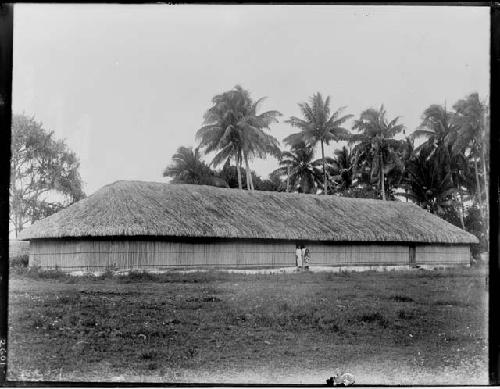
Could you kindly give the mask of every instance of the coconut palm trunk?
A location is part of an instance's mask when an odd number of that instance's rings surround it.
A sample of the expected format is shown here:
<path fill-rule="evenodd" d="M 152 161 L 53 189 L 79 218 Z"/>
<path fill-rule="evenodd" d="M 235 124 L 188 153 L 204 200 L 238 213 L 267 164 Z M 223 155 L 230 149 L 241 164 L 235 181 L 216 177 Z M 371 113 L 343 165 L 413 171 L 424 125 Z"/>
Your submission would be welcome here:
<path fill-rule="evenodd" d="M 325 142 L 321 141 L 322 159 L 323 170 L 324 180 L 324 195 L 327 195 L 327 178 L 325 162 L 324 147 L 324 143 Z"/>
<path fill-rule="evenodd" d="M 253 183 L 252 179 L 249 165 L 248 161 L 248 157 L 247 154 L 244 154 L 244 159 L 246 172 L 247 190 L 254 190 Z"/>
<path fill-rule="evenodd" d="M 488 107 L 487 104 L 483 106 L 483 113 L 481 116 L 481 125 L 483 136 L 480 136 L 481 142 L 480 148 L 481 150 L 481 155 L 484 187 L 486 200 L 486 205 L 485 209 L 487 218 L 489 215 L 489 189 L 487 173 L 486 162 L 485 151 L 484 153 L 485 145 L 484 137 L 486 129 L 486 119 Z M 486 227 L 488 231 L 488 223 L 486 223 Z"/>
<path fill-rule="evenodd" d="M 484 214 L 483 205 L 481 197 L 481 188 L 478 171 L 478 166 L 476 158 L 474 156 L 474 167 L 476 183 L 476 190 L 479 207 L 482 221 L 483 220 L 484 222 Z"/>
<path fill-rule="evenodd" d="M 487 215 L 489 215 L 489 189 L 487 173 L 486 166 L 486 160 L 484 150 L 484 145 L 482 145 L 481 150 L 482 159 L 483 177 L 485 191 L 486 201 L 486 205 Z"/>
<path fill-rule="evenodd" d="M 287 173 L 286 190 L 288 192 L 290 192 L 290 166 L 288 166 L 287 169 Z"/>
<path fill-rule="evenodd" d="M 460 210 L 459 215 L 462 228 L 463 229 L 465 229 L 464 217 L 465 213 L 464 205 L 463 196 L 462 190 L 460 182 L 460 168 L 459 170 L 458 168 L 456 178 L 457 176 L 456 182 L 457 180 L 457 190 L 459 197 L 460 206 Z"/>
<path fill-rule="evenodd" d="M 385 176 L 384 171 L 383 156 L 380 156 L 379 168 L 380 170 L 380 186 L 381 190 L 382 200 L 386 201 L 385 190 Z"/>
<path fill-rule="evenodd" d="M 303 193 L 307 194 L 311 192 L 310 191 L 309 183 L 306 177 L 303 177 L 301 181 L 301 186 Z"/>
<path fill-rule="evenodd" d="M 483 146 L 481 151 L 482 155 L 482 161 L 483 173 L 484 185 L 486 201 L 484 225 L 485 225 L 485 230 L 486 236 L 489 236 L 489 220 L 487 220 L 489 217 L 489 190 L 487 173 L 486 168 L 486 162 L 484 150 Z M 487 239 L 488 245 L 489 247 L 489 239 Z"/>
<path fill-rule="evenodd" d="M 464 207 L 463 196 L 460 184 L 459 184 L 457 189 L 459 194 L 461 209 L 460 216 L 460 220 L 462 228 L 463 229 L 465 229 L 464 218 L 465 211 Z"/>
<path fill-rule="evenodd" d="M 22 225 L 22 217 L 20 213 L 18 214 L 17 221 L 18 219 L 17 225 L 15 231 L 16 229 L 16 238 L 18 237 L 18 233 L 19 235 L 22 231 L 23 230 Z"/>
<path fill-rule="evenodd" d="M 238 182 L 238 188 L 241 189 L 242 189 L 242 184 L 241 167 L 241 158 L 240 154 L 238 154 L 236 159 L 236 163 Z"/>

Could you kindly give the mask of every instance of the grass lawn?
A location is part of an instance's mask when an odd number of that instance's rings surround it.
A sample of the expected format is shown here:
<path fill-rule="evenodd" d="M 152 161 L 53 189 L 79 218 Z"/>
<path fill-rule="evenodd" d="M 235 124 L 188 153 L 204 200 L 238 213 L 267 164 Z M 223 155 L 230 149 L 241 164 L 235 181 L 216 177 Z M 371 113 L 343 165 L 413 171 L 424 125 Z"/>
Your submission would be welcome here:
<path fill-rule="evenodd" d="M 8 380 L 123 381 L 232 383 L 291 383 L 324 384 L 326 379 L 337 371 L 348 371 L 354 374 L 357 384 L 487 384 L 487 290 L 485 286 L 485 270 L 472 268 L 438 271 L 416 271 L 344 273 L 309 273 L 262 275 L 247 275 L 216 272 L 203 273 L 147 275 L 134 274 L 120 277 L 78 278 L 54 274 L 45 276 L 12 275 L 10 280 Z"/>

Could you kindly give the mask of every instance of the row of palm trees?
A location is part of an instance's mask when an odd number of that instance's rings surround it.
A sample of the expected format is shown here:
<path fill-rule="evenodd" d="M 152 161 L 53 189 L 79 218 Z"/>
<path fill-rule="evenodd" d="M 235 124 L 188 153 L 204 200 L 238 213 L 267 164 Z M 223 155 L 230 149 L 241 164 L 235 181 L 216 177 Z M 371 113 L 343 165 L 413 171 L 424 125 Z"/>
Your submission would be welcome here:
<path fill-rule="evenodd" d="M 282 140 L 290 148 L 285 151 L 280 150 L 279 141 L 267 132 L 282 114 L 275 110 L 258 114 L 258 109 L 264 98 L 254 101 L 247 90 L 238 85 L 231 90 L 216 95 L 204 117 L 203 126 L 195 134 L 200 146 L 194 151 L 185 147 L 174 163 L 165 170 L 164 175 L 174 177 L 175 182 L 208 183 L 215 185 L 225 186 L 201 159 L 200 150 L 206 155 L 214 154 L 210 164 L 214 168 L 224 164 L 226 170 L 231 160 L 236 165 L 238 188 L 243 189 L 242 171 L 244 171 L 247 190 L 255 190 L 255 177 L 250 168 L 250 161 L 270 155 L 279 159 L 279 167 L 269 176 L 273 180 L 282 180 L 281 184 L 275 186 L 276 190 L 297 191 L 360 197 L 375 197 L 393 200 L 400 196 L 415 202 L 431 212 L 443 215 L 458 203 L 460 225 L 464 226 L 465 203 L 477 204 L 483 220 L 487 220 L 488 188 L 488 157 L 489 117 L 486 106 L 475 92 L 455 103 L 451 111 L 441 105 L 431 105 L 423 112 L 421 124 L 412 134 L 401 140 L 406 131 L 398 117 L 388 118 L 384 105 L 377 109 L 370 108 L 362 112 L 349 131 L 344 125 L 354 115 L 344 114 L 345 106 L 331 113 L 329 96 L 325 100 L 320 93 L 314 94 L 309 101 L 299 104 L 301 118 L 293 116 L 284 121 L 299 130 Z M 191 156 L 198 162 L 190 167 L 195 178 L 183 179 L 177 168 Z M 346 145 L 335 150 L 332 157 L 325 155 L 325 145 L 345 140 Z M 321 159 L 315 159 L 315 149 L 320 145 Z M 185 163 L 180 170 L 190 170 Z"/>
<path fill-rule="evenodd" d="M 295 171 L 299 168 L 310 172 L 310 177 L 304 182 L 308 188 L 312 186 L 307 184 L 314 181 L 313 177 L 318 175 L 316 171 L 319 160 L 313 160 L 314 146 L 316 142 L 328 144 L 329 139 L 344 140 L 348 142 L 349 148 L 344 146 L 340 149 L 335 150 L 333 158 L 325 157 L 322 146 L 322 154 L 323 194 L 329 194 L 333 192 L 344 192 L 348 189 L 365 184 L 378 186 L 378 192 L 381 198 L 386 200 L 388 189 L 386 185 L 387 179 L 392 177 L 395 172 L 404 172 L 404 161 L 407 159 L 413 145 L 409 137 L 404 141 L 394 139 L 396 135 L 405 131 L 404 126 L 398 122 L 399 118 L 387 120 L 385 108 L 381 106 L 379 110 L 371 108 L 362 112 L 359 119 L 354 121 L 353 130 L 359 133 L 350 133 L 345 128 L 338 126 L 332 131 L 322 129 L 327 134 L 324 138 L 310 137 L 306 131 L 285 138 L 291 145 L 291 152 L 284 154 L 280 162 L 279 172 L 291 171 L 294 178 Z M 307 155 L 309 169 L 305 169 L 296 162 L 302 158 Z M 310 122 L 309 127 L 321 129 L 321 127 Z M 321 94 L 317 94 L 312 98 L 321 101 Z M 344 121 L 353 115 L 347 115 L 338 119 Z M 334 117 L 339 116 L 337 111 Z M 302 160 L 302 165 L 307 161 Z"/>

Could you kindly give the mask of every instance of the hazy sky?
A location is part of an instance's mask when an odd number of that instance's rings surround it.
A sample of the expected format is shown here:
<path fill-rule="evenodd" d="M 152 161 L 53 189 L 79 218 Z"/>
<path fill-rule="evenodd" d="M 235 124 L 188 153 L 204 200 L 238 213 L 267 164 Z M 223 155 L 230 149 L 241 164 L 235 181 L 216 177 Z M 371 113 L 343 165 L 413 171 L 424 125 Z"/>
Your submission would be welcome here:
<path fill-rule="evenodd" d="M 33 116 L 66 142 L 80 156 L 82 176 L 87 194 L 119 179 L 163 181 L 162 172 L 179 145 L 195 145 L 194 136 L 214 95 L 239 84 L 251 91 L 253 98 L 268 97 L 261 109 L 276 109 L 283 113 L 283 119 L 299 114 L 297 102 L 306 101 L 316 90 L 331 96 L 333 109 L 347 105 L 346 112 L 358 116 L 362 110 L 384 104 L 390 117 L 399 115 L 410 133 L 418 125 L 421 113 L 430 104 L 447 102 L 448 106 L 475 90 L 484 98 L 489 94 L 489 9 L 485 7 L 334 6 L 200 5 L 42 5 L 16 4 L 14 10 L 14 46 L 13 111 Z M 264 176 L 277 167 L 277 160 L 253 161 L 256 172 Z M 280 141 L 294 130 L 284 123 L 279 123 L 270 130 Z"/>

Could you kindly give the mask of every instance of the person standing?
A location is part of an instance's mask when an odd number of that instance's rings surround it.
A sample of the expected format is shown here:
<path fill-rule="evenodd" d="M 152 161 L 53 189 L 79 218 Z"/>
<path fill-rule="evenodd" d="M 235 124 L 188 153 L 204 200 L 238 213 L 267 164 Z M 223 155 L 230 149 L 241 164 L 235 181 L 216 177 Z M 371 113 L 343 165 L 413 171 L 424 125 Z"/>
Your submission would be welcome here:
<path fill-rule="evenodd" d="M 302 258 L 302 253 L 301 246 L 297 244 L 296 247 L 296 265 L 299 270 L 301 268 L 303 263 Z"/>
<path fill-rule="evenodd" d="M 304 250 L 304 257 L 303 255 L 304 266 L 305 270 L 309 270 L 310 256 L 310 252 L 309 248 L 306 247 Z"/>

